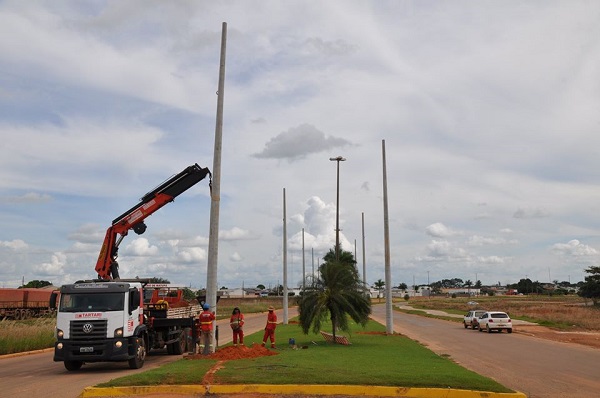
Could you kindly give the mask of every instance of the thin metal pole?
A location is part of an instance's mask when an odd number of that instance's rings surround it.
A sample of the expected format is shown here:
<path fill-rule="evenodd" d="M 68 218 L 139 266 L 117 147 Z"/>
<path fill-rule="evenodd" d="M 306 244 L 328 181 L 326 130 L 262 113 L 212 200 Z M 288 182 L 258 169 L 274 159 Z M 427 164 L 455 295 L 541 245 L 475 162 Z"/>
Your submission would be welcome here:
<path fill-rule="evenodd" d="M 306 278 L 305 269 L 305 245 L 304 232 L 304 228 L 302 228 L 302 288 L 304 291 L 305 287 L 305 282 Z"/>
<path fill-rule="evenodd" d="M 287 274 L 287 243 L 286 208 L 286 192 L 284 187 L 283 190 L 283 324 L 288 324 L 288 297 Z"/>
<path fill-rule="evenodd" d="M 346 159 L 341 156 L 334 158 L 330 158 L 330 161 L 335 161 L 337 162 L 336 197 L 336 241 L 335 252 L 336 260 L 339 260 L 340 245 L 339 244 L 339 230 L 340 232 L 339 225 L 339 179 L 340 161 L 345 161 Z"/>
<path fill-rule="evenodd" d="M 314 286 L 315 273 L 314 262 L 314 248 L 311 248 L 312 264 L 312 271 L 311 286 Z"/>
<path fill-rule="evenodd" d="M 217 108 L 214 149 L 214 156 L 212 174 L 212 185 L 208 252 L 206 301 L 216 313 L 217 297 L 218 240 L 220 198 L 220 186 L 221 164 L 223 115 L 224 91 L 226 50 L 227 24 L 223 22 L 222 27 L 222 31 L 220 61 Z M 212 347 L 216 347 L 215 342 L 215 337 L 213 334 L 212 339 Z"/>
<path fill-rule="evenodd" d="M 385 140 L 382 140 L 383 179 L 384 224 L 384 235 L 385 257 L 385 277 L 386 299 L 386 332 L 389 334 L 393 334 L 393 324 L 392 301 L 392 291 L 391 287 L 392 283 L 391 278 L 390 252 L 389 235 L 388 199 L 387 192 L 387 176 L 386 165 L 385 144 Z"/>

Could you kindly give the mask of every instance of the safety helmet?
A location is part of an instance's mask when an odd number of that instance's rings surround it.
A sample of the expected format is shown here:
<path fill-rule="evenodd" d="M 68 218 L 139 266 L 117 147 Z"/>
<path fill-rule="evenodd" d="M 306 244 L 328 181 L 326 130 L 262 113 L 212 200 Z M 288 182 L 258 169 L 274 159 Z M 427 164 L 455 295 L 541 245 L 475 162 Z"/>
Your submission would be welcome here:
<path fill-rule="evenodd" d="M 209 304 L 205 303 L 204 305 L 203 303 L 203 308 L 204 310 L 208 310 L 210 308 Z"/>

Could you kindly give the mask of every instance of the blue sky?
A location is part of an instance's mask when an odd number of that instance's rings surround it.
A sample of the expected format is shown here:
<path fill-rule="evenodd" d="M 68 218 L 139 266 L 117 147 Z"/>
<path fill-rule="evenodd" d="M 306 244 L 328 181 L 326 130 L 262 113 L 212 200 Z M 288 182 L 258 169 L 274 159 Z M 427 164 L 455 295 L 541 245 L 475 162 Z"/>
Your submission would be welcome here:
<path fill-rule="evenodd" d="M 282 283 L 283 188 L 287 194 L 288 278 L 291 287 L 302 279 L 302 227 L 306 273 L 335 244 L 336 164 L 328 158 L 342 155 L 348 160 L 340 164 L 340 222 L 342 249 L 356 252 L 362 273 L 362 216 L 364 212 L 367 282 L 384 279 L 382 139 L 386 146 L 392 274 L 393 285 L 446 278 L 479 279 L 485 284 L 516 282 L 526 276 L 534 280 L 583 280 L 585 268 L 598 263 L 600 252 L 600 175 L 600 133 L 600 4 L 584 1 L 456 1 L 347 1 L 87 1 L 1 1 L 0 8 L 0 287 L 17 287 L 22 280 L 45 279 L 57 285 L 95 276 L 94 267 L 109 222 L 138 202 L 142 195 L 191 164 L 212 168 L 222 21 L 228 25 L 223 137 L 218 285 L 232 287 Z M 204 180 L 147 219 L 147 233 L 126 236 L 120 251 L 121 277 L 161 277 L 196 288 L 205 287 L 210 209 L 208 182 Z"/>

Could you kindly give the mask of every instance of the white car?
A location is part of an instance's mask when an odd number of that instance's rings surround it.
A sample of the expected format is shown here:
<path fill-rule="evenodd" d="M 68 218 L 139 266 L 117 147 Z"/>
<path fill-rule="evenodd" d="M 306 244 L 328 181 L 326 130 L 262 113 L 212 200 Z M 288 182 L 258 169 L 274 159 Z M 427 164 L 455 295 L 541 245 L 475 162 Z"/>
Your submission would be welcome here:
<path fill-rule="evenodd" d="M 494 311 L 487 311 L 477 319 L 479 330 L 481 332 L 485 329 L 489 333 L 493 330 L 500 332 L 504 329 L 509 333 L 512 333 L 512 322 L 508 314 L 504 312 Z"/>

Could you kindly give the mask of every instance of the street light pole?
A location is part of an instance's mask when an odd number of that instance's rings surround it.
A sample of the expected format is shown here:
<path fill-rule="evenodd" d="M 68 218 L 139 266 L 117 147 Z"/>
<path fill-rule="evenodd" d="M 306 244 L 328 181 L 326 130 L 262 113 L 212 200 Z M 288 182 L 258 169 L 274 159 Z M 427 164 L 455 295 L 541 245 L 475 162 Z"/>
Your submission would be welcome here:
<path fill-rule="evenodd" d="M 339 225 L 339 167 L 340 161 L 345 161 L 346 159 L 340 156 L 334 158 L 330 158 L 330 161 L 337 161 L 337 173 L 336 204 L 336 243 L 335 250 L 336 260 L 339 260 L 339 230 L 340 232 Z"/>

